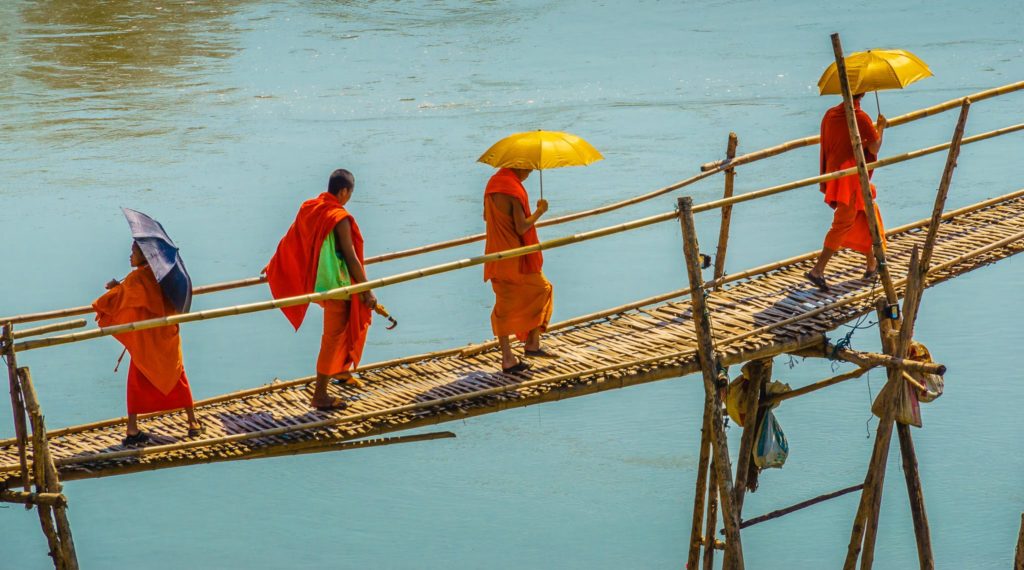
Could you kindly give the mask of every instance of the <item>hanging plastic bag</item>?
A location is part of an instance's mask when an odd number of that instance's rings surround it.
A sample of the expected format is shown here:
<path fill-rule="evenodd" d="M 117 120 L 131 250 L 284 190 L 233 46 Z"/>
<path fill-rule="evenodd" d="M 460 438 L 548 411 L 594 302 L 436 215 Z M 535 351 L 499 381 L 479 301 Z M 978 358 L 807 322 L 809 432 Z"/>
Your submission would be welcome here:
<path fill-rule="evenodd" d="M 907 380 L 901 378 L 895 382 L 887 382 L 878 395 L 872 405 L 872 413 L 881 419 L 884 403 L 891 401 L 894 408 L 894 420 L 900 423 L 917 427 L 922 427 L 922 422 L 918 395 L 919 389 Z"/>
<path fill-rule="evenodd" d="M 757 436 L 754 457 L 755 463 L 759 469 L 773 468 L 782 468 L 788 456 L 788 442 L 773 412 L 769 409 L 765 414 Z"/>
<path fill-rule="evenodd" d="M 917 372 L 910 372 L 909 374 L 915 381 L 924 386 L 924 390 L 918 389 L 918 398 L 920 402 L 930 402 L 941 396 L 944 390 L 944 378 L 937 374 Z M 908 359 L 929 363 L 933 362 L 930 352 L 924 344 L 916 341 L 911 341 L 907 355 Z"/>

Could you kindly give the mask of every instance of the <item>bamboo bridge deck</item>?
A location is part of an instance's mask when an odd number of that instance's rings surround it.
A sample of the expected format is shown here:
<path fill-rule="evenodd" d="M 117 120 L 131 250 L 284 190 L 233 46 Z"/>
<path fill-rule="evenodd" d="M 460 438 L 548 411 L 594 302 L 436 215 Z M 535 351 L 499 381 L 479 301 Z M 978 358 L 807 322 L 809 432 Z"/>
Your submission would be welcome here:
<path fill-rule="evenodd" d="M 312 384 L 304 380 L 282 382 L 197 403 L 196 412 L 208 428 L 201 439 L 185 439 L 183 411 L 141 420 L 141 428 L 155 437 L 148 448 L 123 448 L 124 422 L 117 420 L 50 431 L 50 448 L 62 480 L 100 477 L 185 465 L 344 449 L 361 445 L 357 440 L 478 415 L 689 374 L 699 370 L 690 300 L 682 298 L 614 314 L 549 333 L 545 345 L 562 355 L 559 360 L 534 360 L 531 372 L 512 376 L 498 372 L 500 357 L 494 348 L 471 355 L 435 356 L 397 364 L 367 367 L 361 374 L 366 388 L 331 387 L 332 393 L 348 398 L 350 406 L 342 412 L 317 412 L 308 407 Z M 872 309 L 881 287 L 861 279 L 863 256 L 847 252 L 838 255 L 830 267 L 831 293 L 822 293 L 811 287 L 802 276 L 814 261 L 809 255 L 726 286 L 708 295 L 717 348 L 726 365 L 792 351 L 821 343 L 824 334 Z M 948 214 L 941 226 L 928 282 L 930 286 L 1018 253 L 1024 248 L 1024 191 L 1020 191 Z M 888 256 L 892 273 L 901 291 L 912 249 L 924 241 L 923 222 L 890 234 Z M 0 485 L 15 485 L 19 469 L 17 448 L 12 439 L 0 443 Z"/>

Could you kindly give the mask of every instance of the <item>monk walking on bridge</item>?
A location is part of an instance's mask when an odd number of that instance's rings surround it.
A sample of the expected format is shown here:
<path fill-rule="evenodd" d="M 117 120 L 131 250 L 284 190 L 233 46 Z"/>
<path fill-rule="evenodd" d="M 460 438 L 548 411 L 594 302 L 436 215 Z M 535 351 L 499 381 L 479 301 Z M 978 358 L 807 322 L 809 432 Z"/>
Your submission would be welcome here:
<path fill-rule="evenodd" d="M 877 260 L 872 254 L 872 241 L 858 174 L 851 174 L 841 178 L 822 183 L 819 188 L 825 195 L 825 201 L 834 211 L 833 223 L 825 238 L 823 248 L 815 266 L 804 275 L 822 291 L 829 292 L 829 287 L 825 277 L 825 269 L 831 257 L 844 246 L 866 255 L 866 266 L 863 278 L 867 280 L 873 279 L 877 272 Z M 827 111 L 821 122 L 820 145 L 820 172 L 823 174 L 857 166 L 845 117 L 844 105 L 841 103 Z M 887 124 L 885 117 L 879 114 L 876 126 L 860 107 L 863 94 L 853 96 L 857 123 L 867 163 L 875 161 L 882 142 L 883 131 Z M 882 239 L 883 249 L 885 245 L 884 230 L 880 213 L 876 204 L 874 211 Z M 876 188 L 872 183 L 871 188 L 872 197 L 876 196 Z"/>
<path fill-rule="evenodd" d="M 552 287 L 542 273 L 543 255 L 538 251 L 520 257 L 484 263 L 484 281 L 490 281 L 496 298 L 491 317 L 492 330 L 498 340 L 502 356 L 502 371 L 508 373 L 522 372 L 529 369 L 529 364 L 513 356 L 508 335 L 514 335 L 524 343 L 524 356 L 538 358 L 558 358 L 541 347 L 540 334 L 546 330 L 552 314 L 553 304 Z M 501 168 L 490 179 L 484 192 L 484 218 L 486 222 L 486 236 L 485 253 L 491 253 L 539 243 L 534 223 L 548 210 L 547 201 L 538 200 L 536 212 L 531 213 L 527 193 L 522 183 L 532 172 L 528 169 Z"/>
<path fill-rule="evenodd" d="M 194 414 L 192 394 L 183 366 L 179 327 L 175 325 L 122 333 L 114 335 L 131 356 L 127 378 L 127 402 L 128 420 L 124 445 L 144 445 L 149 439 L 149 435 L 139 430 L 137 420 L 139 414 L 173 410 L 184 408 L 187 414 L 189 437 L 198 437 L 205 430 Z M 168 316 L 178 312 L 164 293 L 138 244 L 133 242 L 130 259 L 133 270 L 120 282 L 112 280 L 106 284 L 107 292 L 92 303 L 98 324 L 102 327 Z"/>
<path fill-rule="evenodd" d="M 320 292 L 367 281 L 364 265 L 363 238 L 354 218 L 345 207 L 354 192 L 355 182 L 353 174 L 342 168 L 331 173 L 326 192 L 302 204 L 293 223 L 283 238 L 265 271 L 274 299 Z M 324 319 L 320 350 L 316 366 L 316 380 L 311 405 L 320 411 L 341 410 L 348 406 L 342 398 L 330 396 L 327 391 L 329 379 L 336 378 L 356 387 L 364 385 L 349 372 L 359 364 L 376 301 L 373 291 L 366 291 L 348 299 L 326 300 L 318 303 L 324 308 Z M 309 304 L 281 308 L 296 330 L 301 326 Z"/>

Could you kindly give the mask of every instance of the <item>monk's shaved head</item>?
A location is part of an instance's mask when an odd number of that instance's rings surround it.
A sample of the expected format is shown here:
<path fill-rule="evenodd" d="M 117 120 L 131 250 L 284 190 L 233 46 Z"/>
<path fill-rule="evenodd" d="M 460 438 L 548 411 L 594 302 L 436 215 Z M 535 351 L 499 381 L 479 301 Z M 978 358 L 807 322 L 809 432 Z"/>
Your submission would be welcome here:
<path fill-rule="evenodd" d="M 342 189 L 354 190 L 355 183 L 354 176 L 351 172 L 345 169 L 336 169 L 330 176 L 327 191 L 333 195 L 337 195 Z"/>

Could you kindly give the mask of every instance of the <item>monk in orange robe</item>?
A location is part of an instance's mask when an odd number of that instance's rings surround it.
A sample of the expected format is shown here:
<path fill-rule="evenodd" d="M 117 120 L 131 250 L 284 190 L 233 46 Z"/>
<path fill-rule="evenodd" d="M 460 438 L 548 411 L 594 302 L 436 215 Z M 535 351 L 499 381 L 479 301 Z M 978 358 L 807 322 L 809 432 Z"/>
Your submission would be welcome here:
<path fill-rule="evenodd" d="M 334 283 L 328 289 L 344 285 L 344 278 L 334 274 L 326 275 L 326 271 L 338 272 L 340 265 L 352 284 L 367 281 L 364 265 L 364 241 L 356 221 L 344 206 L 351 198 L 355 184 L 354 176 L 348 170 L 338 169 L 331 174 L 326 192 L 302 204 L 293 223 L 279 244 L 265 271 L 272 294 L 275 299 L 314 293 L 322 282 Z M 376 301 L 373 291 L 366 291 L 347 299 L 319 301 L 324 311 L 323 333 L 316 368 L 316 380 L 311 405 L 320 411 L 341 410 L 348 406 L 342 398 L 330 396 L 326 390 L 330 378 L 339 378 L 349 385 L 362 386 L 362 382 L 351 375 L 350 370 L 357 367 L 361 358 Z M 304 319 L 309 304 L 281 308 L 297 331 Z M 321 257 L 321 251 L 337 257 L 333 260 Z"/>
<path fill-rule="evenodd" d="M 492 330 L 498 339 L 502 357 L 502 371 L 508 373 L 521 372 L 530 368 L 527 363 L 514 357 L 511 351 L 509 336 L 514 334 L 524 345 L 524 356 L 540 358 L 558 358 L 540 346 L 540 334 L 546 330 L 552 314 L 553 304 L 552 286 L 542 274 L 543 254 L 538 251 L 520 257 L 484 263 L 484 280 L 491 282 L 496 300 L 491 316 Z M 528 169 L 501 168 L 489 181 L 484 192 L 484 217 L 486 224 L 486 254 L 539 243 L 535 223 L 548 209 L 548 203 L 542 199 L 538 201 L 536 211 L 531 214 L 527 192 L 522 183 L 532 171 Z"/>
<path fill-rule="evenodd" d="M 113 335 L 131 355 L 127 379 L 127 437 L 122 441 L 126 445 L 145 444 L 149 439 L 148 434 L 139 430 L 137 422 L 138 414 L 173 410 L 185 408 L 188 420 L 188 437 L 196 437 L 205 430 L 194 414 L 192 395 L 183 364 L 179 327 L 175 325 Z M 176 312 L 162 290 L 138 245 L 133 243 L 130 261 L 133 271 L 121 282 L 113 280 L 106 284 L 107 292 L 92 303 L 98 324 L 102 327 L 168 316 Z"/>
<path fill-rule="evenodd" d="M 827 292 L 829 287 L 825 278 L 825 270 L 830 258 L 840 249 L 844 247 L 866 254 L 866 268 L 862 278 L 873 279 L 877 272 L 877 260 L 872 253 L 872 243 L 860 181 L 857 173 L 822 183 L 819 188 L 825 196 L 824 200 L 834 211 L 833 223 L 825 238 L 822 251 L 815 266 L 804 275 L 821 290 Z M 820 172 L 823 174 L 857 166 L 846 121 L 844 105 L 841 103 L 827 111 L 821 122 L 820 141 Z M 883 131 L 887 123 L 885 117 L 880 114 L 877 120 L 877 127 L 860 107 L 863 94 L 856 94 L 854 98 L 855 115 L 867 163 L 875 161 L 882 142 Z M 885 239 L 881 216 L 876 204 L 873 210 L 885 248 Z M 876 197 L 876 188 L 872 183 L 871 188 L 872 197 Z"/>

